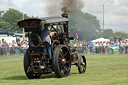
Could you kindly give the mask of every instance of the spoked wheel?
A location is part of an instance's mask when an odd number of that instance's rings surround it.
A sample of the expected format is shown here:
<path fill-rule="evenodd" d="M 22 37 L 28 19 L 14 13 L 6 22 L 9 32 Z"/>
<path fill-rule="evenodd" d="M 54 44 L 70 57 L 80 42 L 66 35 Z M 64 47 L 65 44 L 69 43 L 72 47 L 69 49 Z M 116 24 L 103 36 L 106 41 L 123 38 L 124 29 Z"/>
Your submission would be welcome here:
<path fill-rule="evenodd" d="M 24 55 L 24 63 L 23 61 L 24 65 L 24 69 L 26 76 L 30 79 L 36 78 L 40 78 L 41 74 L 33 74 L 30 67 L 31 60 L 29 54 L 27 49 Z"/>
<path fill-rule="evenodd" d="M 85 73 L 86 69 L 86 60 L 85 56 L 79 56 L 78 59 L 78 69 L 79 73 Z"/>
<path fill-rule="evenodd" d="M 57 46 L 56 47 L 53 54 L 53 66 L 55 73 L 58 78 L 67 77 L 69 75 L 71 67 L 71 60 L 70 53 L 67 47 L 68 46 L 62 45 L 64 46 L 59 45 Z"/>

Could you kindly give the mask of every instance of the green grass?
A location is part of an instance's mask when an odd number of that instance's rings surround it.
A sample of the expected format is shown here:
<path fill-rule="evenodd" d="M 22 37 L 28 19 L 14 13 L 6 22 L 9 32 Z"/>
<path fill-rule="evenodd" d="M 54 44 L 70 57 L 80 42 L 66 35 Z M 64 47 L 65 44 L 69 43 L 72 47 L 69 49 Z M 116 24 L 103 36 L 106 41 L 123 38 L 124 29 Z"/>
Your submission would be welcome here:
<path fill-rule="evenodd" d="M 84 74 L 80 74 L 78 73 L 78 69 L 76 66 L 72 66 L 71 71 L 69 76 L 64 78 L 56 78 L 55 74 L 54 73 L 50 74 L 43 74 L 40 79 L 33 79 L 31 80 L 27 78 L 24 72 L 23 67 L 23 56 L 16 56 L 0 57 L 0 85 L 128 85 L 128 55 L 102 55 L 98 54 L 100 55 L 86 55 L 87 63 L 87 69 L 85 73 Z"/>

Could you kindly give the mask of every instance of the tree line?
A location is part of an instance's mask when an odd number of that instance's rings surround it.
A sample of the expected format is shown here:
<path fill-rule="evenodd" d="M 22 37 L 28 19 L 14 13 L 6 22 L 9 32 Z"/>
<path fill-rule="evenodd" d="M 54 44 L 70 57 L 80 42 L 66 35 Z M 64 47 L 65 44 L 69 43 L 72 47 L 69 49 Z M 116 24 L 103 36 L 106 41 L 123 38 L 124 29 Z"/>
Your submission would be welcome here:
<path fill-rule="evenodd" d="M 112 29 L 108 29 L 102 30 L 100 25 L 99 21 L 96 16 L 93 15 L 88 13 L 85 13 L 79 10 L 75 10 L 77 11 L 74 11 L 70 13 L 69 14 L 69 24 L 70 36 L 74 36 L 74 33 L 77 32 L 79 37 L 79 40 L 85 40 L 87 41 L 92 40 L 97 38 L 102 37 L 108 38 L 114 36 L 119 36 L 123 37 L 128 38 L 128 33 L 118 32 L 114 33 Z M 0 32 L 20 32 L 21 34 L 22 30 L 23 29 L 17 29 L 17 22 L 21 20 L 23 20 L 23 13 L 15 9 L 11 8 L 9 9 L 5 12 L 4 11 L 0 11 Z M 26 14 L 24 14 L 24 19 L 33 18 L 39 18 L 37 17 L 29 16 Z"/>
<path fill-rule="evenodd" d="M 22 29 L 17 29 L 17 22 L 23 20 L 23 16 L 24 16 L 24 19 L 33 18 L 35 18 L 33 16 L 31 17 L 26 14 L 22 15 L 24 14 L 23 13 L 15 9 L 9 8 L 10 9 L 5 12 L 4 11 L 0 11 L 0 32 L 22 32 Z"/>

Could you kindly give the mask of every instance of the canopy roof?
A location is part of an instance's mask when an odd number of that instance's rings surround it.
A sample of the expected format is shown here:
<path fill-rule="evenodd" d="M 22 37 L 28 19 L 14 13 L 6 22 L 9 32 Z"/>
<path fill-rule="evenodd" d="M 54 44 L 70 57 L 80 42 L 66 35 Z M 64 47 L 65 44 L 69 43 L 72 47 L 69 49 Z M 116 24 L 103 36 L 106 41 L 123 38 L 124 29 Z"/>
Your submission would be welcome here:
<path fill-rule="evenodd" d="M 44 17 L 46 18 L 41 18 L 42 21 L 46 21 L 46 23 L 52 23 L 59 22 L 63 22 L 68 21 L 68 19 L 64 17 Z"/>
<path fill-rule="evenodd" d="M 68 19 L 64 17 L 44 17 L 46 18 L 42 18 L 36 19 L 38 18 L 30 19 L 26 19 L 18 22 L 17 24 L 17 28 L 23 28 L 33 26 L 41 26 L 42 23 L 39 22 L 43 21 L 47 24 L 51 25 L 56 24 L 56 25 L 59 24 L 66 24 L 68 21 Z"/>

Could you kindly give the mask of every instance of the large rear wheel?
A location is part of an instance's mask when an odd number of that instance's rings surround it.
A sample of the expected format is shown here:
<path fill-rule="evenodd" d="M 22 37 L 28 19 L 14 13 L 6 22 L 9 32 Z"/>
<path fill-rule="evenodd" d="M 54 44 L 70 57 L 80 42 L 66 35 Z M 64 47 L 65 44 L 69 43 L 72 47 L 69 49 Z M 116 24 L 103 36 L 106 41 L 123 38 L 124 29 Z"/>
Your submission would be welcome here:
<path fill-rule="evenodd" d="M 55 73 L 58 78 L 67 77 L 69 75 L 71 67 L 71 60 L 70 53 L 67 47 L 68 46 L 63 45 L 59 45 L 55 47 L 57 48 L 54 49 L 53 58 L 53 66 Z"/>
<path fill-rule="evenodd" d="M 41 74 L 34 74 L 32 73 L 32 69 L 30 67 L 31 61 L 28 50 L 27 49 L 24 55 L 24 63 L 23 61 L 24 65 L 24 69 L 26 76 L 30 79 L 36 78 L 40 78 Z"/>

